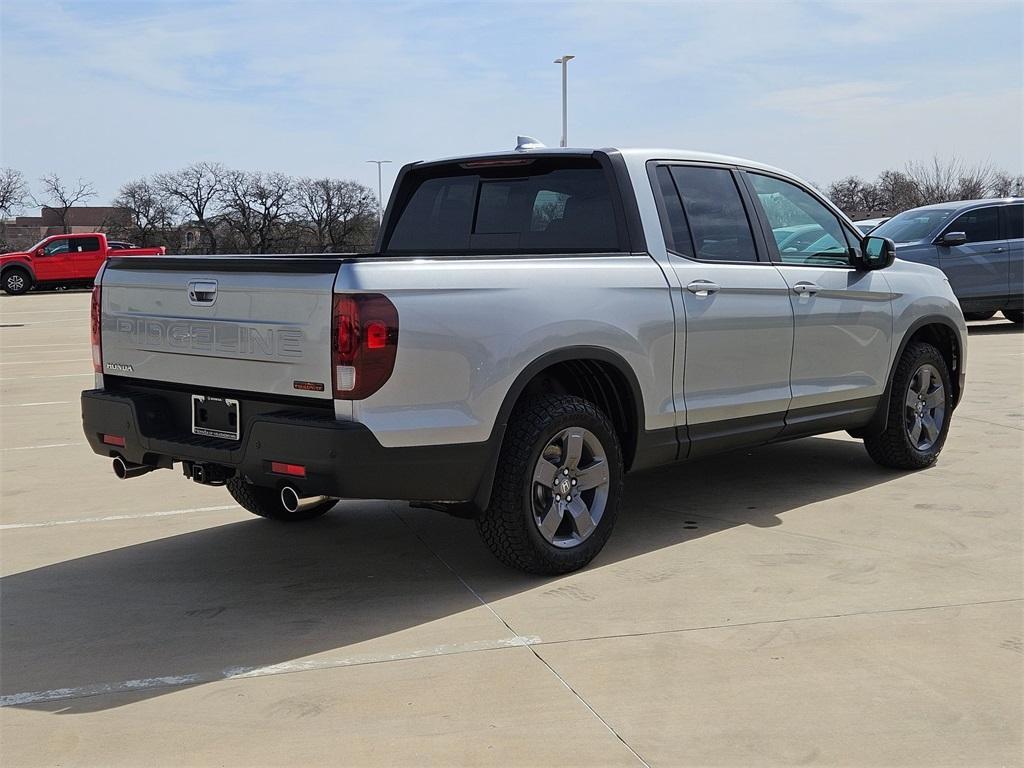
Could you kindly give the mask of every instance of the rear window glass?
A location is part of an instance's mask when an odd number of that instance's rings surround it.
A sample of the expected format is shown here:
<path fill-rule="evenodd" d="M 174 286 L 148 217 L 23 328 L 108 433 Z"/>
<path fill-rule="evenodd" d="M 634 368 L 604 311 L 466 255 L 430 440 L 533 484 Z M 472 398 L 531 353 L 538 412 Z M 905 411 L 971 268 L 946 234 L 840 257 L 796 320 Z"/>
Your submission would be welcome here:
<path fill-rule="evenodd" d="M 613 252 L 621 250 L 607 174 L 595 160 L 583 159 L 537 160 L 522 166 L 469 169 L 452 166 L 429 170 L 431 176 L 411 174 L 405 184 L 413 185 L 393 229 L 384 250 L 389 253 L 542 253 Z"/>

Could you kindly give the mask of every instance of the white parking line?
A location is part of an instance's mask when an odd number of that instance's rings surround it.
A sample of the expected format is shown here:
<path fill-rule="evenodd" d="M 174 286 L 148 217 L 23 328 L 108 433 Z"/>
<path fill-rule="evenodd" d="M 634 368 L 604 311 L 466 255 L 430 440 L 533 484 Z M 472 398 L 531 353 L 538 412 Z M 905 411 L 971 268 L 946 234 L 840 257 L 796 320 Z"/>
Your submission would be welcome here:
<path fill-rule="evenodd" d="M 81 342 L 65 342 L 63 343 L 35 344 L 15 345 L 4 345 L 1 350 L 18 349 L 34 349 L 48 347 L 65 347 L 80 346 Z"/>
<path fill-rule="evenodd" d="M 34 376 L 5 377 L 0 378 L 0 382 L 49 379 L 64 378 L 91 376 L 91 377 L 95 374 L 91 373 L 81 373 L 56 375 Z"/>
<path fill-rule="evenodd" d="M 88 324 L 84 319 L 74 318 L 55 319 L 23 322 L 18 322 L 18 318 L 13 317 L 0 318 L 0 327 L 6 324 L 21 326 L 29 326 L 52 325 L 65 323 Z"/>
<path fill-rule="evenodd" d="M 542 642 L 538 636 L 516 636 L 511 638 L 442 645 L 393 654 L 362 654 L 345 657 L 289 662 L 261 667 L 229 667 L 217 673 L 191 673 L 39 691 L 17 693 L 0 696 L 0 707 L 6 707 L 59 700 L 160 688 L 191 685 L 243 678 L 254 678 L 308 671 L 450 655 L 533 645 Z"/>
<path fill-rule="evenodd" d="M 74 309 L 52 310 L 21 310 L 13 312 L 13 313 L 0 309 L 0 318 L 30 314 L 44 314 L 67 313 L 80 313 L 89 314 L 90 310 L 88 309 Z"/>
<path fill-rule="evenodd" d="M 45 402 L 13 403 L 0 403 L 0 407 L 23 407 L 42 406 L 62 404 L 70 404 L 74 401 L 47 401 Z"/>
<path fill-rule="evenodd" d="M 115 515 L 99 517 L 49 521 L 30 523 L 16 523 L 0 524 L 0 530 L 6 530 L 50 527 L 91 523 L 117 521 L 179 515 L 210 512 L 237 509 L 237 505 L 223 505 L 219 506 L 182 509 L 137 514 Z"/>
<path fill-rule="evenodd" d="M 54 360 L 50 359 L 19 361 L 7 361 L 0 359 L 0 366 L 5 365 L 33 365 L 57 363 L 85 363 L 90 362 L 91 358 L 76 358 L 72 359 L 58 359 Z"/>
<path fill-rule="evenodd" d="M 5 452 L 14 451 L 20 451 L 67 447 L 72 446 L 84 446 L 84 443 L 58 443 L 54 444 L 48 444 L 25 446 L 12 447 L 0 449 Z"/>

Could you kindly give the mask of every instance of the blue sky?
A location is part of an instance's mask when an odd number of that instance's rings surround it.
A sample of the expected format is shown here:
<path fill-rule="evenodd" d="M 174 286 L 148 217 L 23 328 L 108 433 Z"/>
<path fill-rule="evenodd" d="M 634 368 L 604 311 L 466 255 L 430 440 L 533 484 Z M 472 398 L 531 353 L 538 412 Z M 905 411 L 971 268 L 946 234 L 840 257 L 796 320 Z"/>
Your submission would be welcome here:
<path fill-rule="evenodd" d="M 124 181 L 206 159 L 241 168 L 354 178 L 376 187 L 376 170 L 364 160 L 387 157 L 385 188 L 401 162 L 512 146 L 518 132 L 557 146 L 560 129 L 560 68 L 551 61 L 563 52 L 577 55 L 570 67 L 569 138 L 573 146 L 670 146 L 740 155 L 782 166 L 820 184 L 851 173 L 866 176 L 938 153 L 1024 173 L 1024 2 L 1008 2 L 526 2 L 320 2 L 316 0 L 213 2 L 4 0 L 0 11 L 1 79 L 0 164 L 19 168 L 32 180 L 49 171 L 93 181 L 104 203 Z"/>

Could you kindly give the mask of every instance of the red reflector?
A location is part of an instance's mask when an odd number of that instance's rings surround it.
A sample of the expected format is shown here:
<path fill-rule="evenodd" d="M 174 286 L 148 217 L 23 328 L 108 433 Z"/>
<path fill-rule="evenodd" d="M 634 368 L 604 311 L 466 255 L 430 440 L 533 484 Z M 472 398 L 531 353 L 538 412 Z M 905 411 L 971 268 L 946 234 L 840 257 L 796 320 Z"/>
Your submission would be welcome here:
<path fill-rule="evenodd" d="M 104 434 L 101 441 L 105 444 L 120 447 L 125 447 L 126 442 L 124 437 L 120 436 Z"/>
<path fill-rule="evenodd" d="M 372 322 L 367 324 L 365 331 L 366 335 L 367 349 L 384 349 L 387 345 L 387 326 L 382 322 Z"/>
<path fill-rule="evenodd" d="M 299 465 L 280 462 L 271 462 L 271 471 L 274 473 L 306 478 L 306 471 L 304 465 Z"/>

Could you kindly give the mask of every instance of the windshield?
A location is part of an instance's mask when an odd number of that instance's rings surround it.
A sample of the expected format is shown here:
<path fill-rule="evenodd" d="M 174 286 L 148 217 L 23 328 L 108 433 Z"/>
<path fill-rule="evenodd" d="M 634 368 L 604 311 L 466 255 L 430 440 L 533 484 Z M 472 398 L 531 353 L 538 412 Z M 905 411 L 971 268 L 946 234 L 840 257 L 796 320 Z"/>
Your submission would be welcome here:
<path fill-rule="evenodd" d="M 35 251 L 39 248 L 43 246 L 45 242 L 50 238 L 48 237 L 41 240 L 25 251 L 26 253 L 30 253 Z"/>
<path fill-rule="evenodd" d="M 956 208 L 946 208 L 944 209 L 917 209 L 904 212 L 890 219 L 875 229 L 871 231 L 871 235 L 889 238 L 898 243 L 903 243 L 921 240 L 927 237 L 939 228 L 955 214 Z"/>

